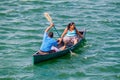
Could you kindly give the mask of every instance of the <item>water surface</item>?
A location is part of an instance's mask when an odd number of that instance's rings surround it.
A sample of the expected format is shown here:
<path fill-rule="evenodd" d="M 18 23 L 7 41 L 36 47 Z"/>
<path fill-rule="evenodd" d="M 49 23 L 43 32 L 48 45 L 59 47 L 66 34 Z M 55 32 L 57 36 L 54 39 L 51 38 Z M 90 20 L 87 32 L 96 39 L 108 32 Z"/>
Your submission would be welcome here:
<path fill-rule="evenodd" d="M 119 80 L 120 78 L 120 1 L 118 0 L 62 0 L 58 1 L 54 0 L 44 0 L 46 1 L 38 0 L 4 0 L 0 2 L 0 80 L 50 80 L 48 79 L 55 80 Z M 41 63 L 37 65 L 33 65 L 32 55 L 38 50 L 42 41 L 43 33 L 46 27 L 49 26 L 49 23 L 45 18 L 43 14 L 45 12 L 49 12 L 51 15 L 53 19 L 54 23 L 60 34 L 61 34 L 69 22 L 75 22 L 78 29 L 83 29 L 85 28 L 87 30 L 86 39 L 85 45 L 83 47 L 79 47 L 75 52 L 78 56 L 71 56 L 67 55 L 58 59 L 56 59 Z M 55 38 L 59 38 L 57 34 L 55 34 Z M 53 31 L 56 33 L 53 28 L 52 32 Z"/>

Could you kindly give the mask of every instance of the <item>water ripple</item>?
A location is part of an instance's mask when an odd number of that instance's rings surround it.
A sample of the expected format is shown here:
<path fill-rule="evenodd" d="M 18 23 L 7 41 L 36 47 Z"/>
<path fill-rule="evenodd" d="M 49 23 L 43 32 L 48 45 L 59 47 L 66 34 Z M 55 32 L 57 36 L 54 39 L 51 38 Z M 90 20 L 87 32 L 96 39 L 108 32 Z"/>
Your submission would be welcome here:
<path fill-rule="evenodd" d="M 11 80 L 18 79 L 22 80 L 22 79 L 26 80 L 37 79 L 45 80 L 46 79 L 59 80 L 63 79 L 68 80 L 79 80 L 77 79 L 86 80 L 119 80 L 120 76 L 120 72 L 119 66 L 120 60 L 119 55 L 120 57 L 120 45 L 120 33 L 119 35 L 120 29 L 120 1 L 118 0 L 85 0 L 68 0 L 64 1 L 64 0 L 59 1 L 53 0 L 43 1 L 39 0 L 18 0 L 20 1 L 12 0 L 5 0 L 0 2 L 0 65 L 0 79 L 3 80 L 7 79 Z M 53 19 L 55 26 L 59 32 L 61 34 L 69 22 L 75 22 L 76 24 L 77 29 L 81 29 L 86 28 L 87 31 L 85 44 L 79 47 L 78 48 L 75 52 L 78 56 L 72 56 L 72 57 L 68 55 L 62 57 L 58 59 L 54 59 L 37 65 L 33 65 L 32 55 L 38 50 L 42 41 L 44 31 L 49 24 L 49 23 L 45 18 L 43 14 L 45 12 L 49 12 Z M 55 34 L 55 38 L 57 39 L 58 37 L 56 33 Z M 53 28 L 51 31 L 55 32 Z"/>

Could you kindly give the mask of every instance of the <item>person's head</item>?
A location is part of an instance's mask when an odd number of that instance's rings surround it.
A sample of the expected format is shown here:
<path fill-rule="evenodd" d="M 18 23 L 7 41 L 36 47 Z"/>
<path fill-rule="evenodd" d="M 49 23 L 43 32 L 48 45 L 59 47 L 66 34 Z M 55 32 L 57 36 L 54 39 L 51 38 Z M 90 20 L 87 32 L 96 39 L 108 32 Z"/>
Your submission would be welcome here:
<path fill-rule="evenodd" d="M 75 28 L 75 24 L 76 23 L 73 22 L 69 23 L 67 27 L 69 31 L 71 29 L 74 30 Z"/>
<path fill-rule="evenodd" d="M 54 36 L 53 32 L 49 32 L 48 35 L 50 38 L 53 38 L 53 34 Z"/>

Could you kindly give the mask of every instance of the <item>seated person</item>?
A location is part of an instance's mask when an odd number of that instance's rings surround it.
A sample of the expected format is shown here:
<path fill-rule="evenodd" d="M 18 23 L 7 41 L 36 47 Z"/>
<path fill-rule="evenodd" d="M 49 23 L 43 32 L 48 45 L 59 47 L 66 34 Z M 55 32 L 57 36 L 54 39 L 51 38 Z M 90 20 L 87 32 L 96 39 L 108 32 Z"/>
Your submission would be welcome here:
<path fill-rule="evenodd" d="M 62 35 L 61 34 L 60 43 L 63 39 L 64 45 L 62 49 L 64 50 L 66 47 L 66 45 L 70 44 L 73 43 L 71 44 L 76 44 L 80 38 L 80 37 L 83 38 L 82 34 L 80 33 L 78 33 L 80 32 L 76 29 L 75 24 L 74 22 L 70 23 L 69 23 L 67 27 L 65 29 Z"/>
<path fill-rule="evenodd" d="M 54 52 L 55 51 L 51 50 L 52 46 L 54 46 L 53 49 L 55 49 L 56 48 L 58 44 L 57 39 L 56 41 L 53 37 L 53 32 L 49 32 L 48 34 L 48 32 L 54 25 L 55 24 L 50 24 L 50 26 L 45 30 L 43 38 L 42 44 L 39 51 L 39 54 L 46 54 Z"/>

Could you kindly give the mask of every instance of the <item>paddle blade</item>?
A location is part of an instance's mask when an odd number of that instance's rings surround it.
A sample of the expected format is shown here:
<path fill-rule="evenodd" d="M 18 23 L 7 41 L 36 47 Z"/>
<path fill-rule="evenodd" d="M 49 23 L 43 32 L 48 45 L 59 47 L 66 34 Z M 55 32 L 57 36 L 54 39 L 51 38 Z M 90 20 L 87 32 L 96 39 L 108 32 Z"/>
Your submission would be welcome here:
<path fill-rule="evenodd" d="M 53 23 L 52 20 L 52 19 L 49 14 L 50 13 L 44 13 L 44 15 L 49 22 L 52 23 Z"/>
<path fill-rule="evenodd" d="M 71 56 L 77 56 L 77 54 L 73 52 L 70 50 L 69 49 Z"/>

